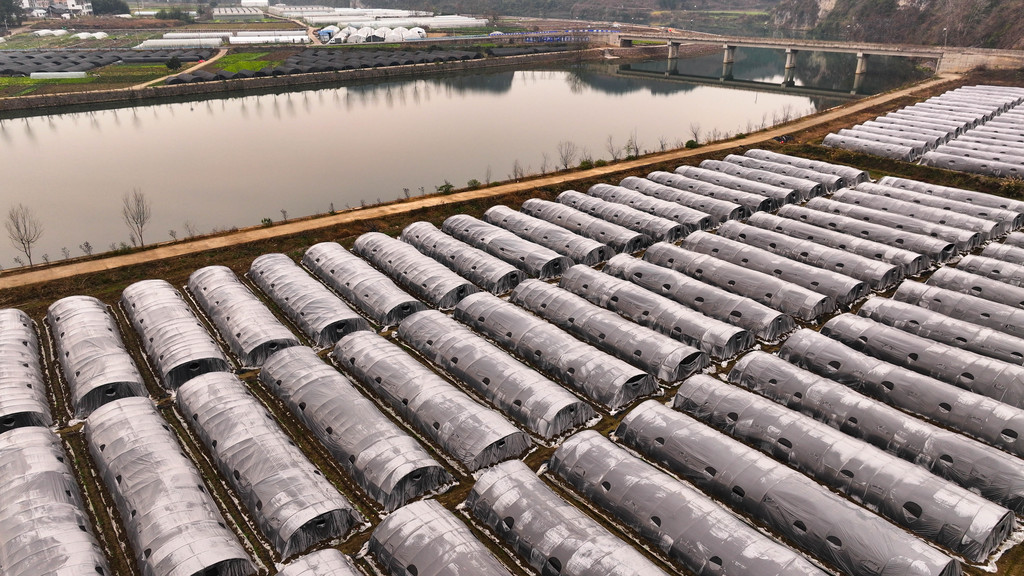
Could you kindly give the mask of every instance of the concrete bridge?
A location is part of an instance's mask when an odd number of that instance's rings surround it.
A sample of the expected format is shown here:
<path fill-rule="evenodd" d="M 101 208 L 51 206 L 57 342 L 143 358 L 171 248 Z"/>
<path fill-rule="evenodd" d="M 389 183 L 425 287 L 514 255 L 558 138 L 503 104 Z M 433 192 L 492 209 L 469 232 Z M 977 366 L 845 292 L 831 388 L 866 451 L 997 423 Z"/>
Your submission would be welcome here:
<path fill-rule="evenodd" d="M 937 73 L 965 72 L 979 66 L 987 66 L 993 68 L 1024 68 L 1024 51 L 956 47 L 869 43 L 806 39 L 763 38 L 732 36 L 720 36 L 684 31 L 677 31 L 672 33 L 623 33 L 609 36 L 609 43 L 621 46 L 631 46 L 635 42 L 655 42 L 667 44 L 669 48 L 669 58 L 678 57 L 679 45 L 692 43 L 719 44 L 723 46 L 723 77 L 731 77 L 731 68 L 737 48 L 763 48 L 783 50 L 787 53 L 786 69 L 788 82 L 792 82 L 792 71 L 795 66 L 795 54 L 800 51 L 817 51 L 858 54 L 856 75 L 867 73 L 869 56 L 897 56 L 937 60 Z"/>

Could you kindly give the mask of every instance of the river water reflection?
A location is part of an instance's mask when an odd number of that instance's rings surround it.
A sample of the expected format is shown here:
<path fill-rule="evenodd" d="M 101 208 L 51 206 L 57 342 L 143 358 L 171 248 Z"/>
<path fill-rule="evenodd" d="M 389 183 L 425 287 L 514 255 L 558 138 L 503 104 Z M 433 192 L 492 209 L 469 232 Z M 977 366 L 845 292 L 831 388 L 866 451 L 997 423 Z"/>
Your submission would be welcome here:
<path fill-rule="evenodd" d="M 595 159 L 609 159 L 608 138 L 620 149 L 634 133 L 642 151 L 678 145 L 692 137 L 691 129 L 699 124 L 703 139 L 714 130 L 721 134 L 744 132 L 776 117 L 802 115 L 843 101 L 815 96 L 758 92 L 621 75 L 615 64 L 594 64 L 580 68 L 511 71 L 428 78 L 285 93 L 2 120 L 0 124 L 0 210 L 20 202 L 32 208 L 46 228 L 33 256 L 61 259 L 63 246 L 74 256 L 86 240 L 99 252 L 130 238 L 120 215 L 121 197 L 137 187 L 152 201 L 153 217 L 144 238 L 147 243 L 167 240 L 172 229 L 183 239 L 187 222 L 200 232 L 259 224 L 264 217 L 278 222 L 285 212 L 291 218 L 393 199 L 432 190 L 447 181 L 460 188 L 473 178 L 482 182 L 508 179 L 517 164 L 529 174 L 557 168 L 559 141 L 573 142 Z M 6 241 L 0 245 L 0 264 L 9 268 L 17 254 Z M 768 81 L 780 74 L 781 64 L 753 71 Z"/>

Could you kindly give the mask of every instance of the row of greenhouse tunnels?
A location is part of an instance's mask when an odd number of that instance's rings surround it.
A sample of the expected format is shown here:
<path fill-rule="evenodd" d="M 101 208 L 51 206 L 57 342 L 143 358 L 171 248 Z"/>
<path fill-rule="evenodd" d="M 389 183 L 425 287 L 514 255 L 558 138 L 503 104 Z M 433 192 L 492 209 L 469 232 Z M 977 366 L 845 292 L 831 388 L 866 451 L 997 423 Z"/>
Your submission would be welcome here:
<path fill-rule="evenodd" d="M 559 574 L 586 576 L 671 574 L 957 576 L 967 567 L 989 567 L 1022 536 L 1016 523 L 1024 502 L 1024 201 L 888 175 L 877 180 L 858 168 L 754 148 L 737 155 L 525 201 L 519 210 L 496 204 L 478 217 L 465 214 L 407 225 L 397 238 L 377 232 L 362 233 L 349 248 L 333 241 L 314 244 L 299 257 L 264 253 L 242 271 L 214 264 L 195 270 L 184 285 L 139 278 L 110 302 L 79 294 L 54 301 L 41 319 L 12 308 L 0 312 L 0 575 L 50 574 L 423 576 Z M 1024 88 L 962 87 L 994 110 L 1024 104 Z"/>

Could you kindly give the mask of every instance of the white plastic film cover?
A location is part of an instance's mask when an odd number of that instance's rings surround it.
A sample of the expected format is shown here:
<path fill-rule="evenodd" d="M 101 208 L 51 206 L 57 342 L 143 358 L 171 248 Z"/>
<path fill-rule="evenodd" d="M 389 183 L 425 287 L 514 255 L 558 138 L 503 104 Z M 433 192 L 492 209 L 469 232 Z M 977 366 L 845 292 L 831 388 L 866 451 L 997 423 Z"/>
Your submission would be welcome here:
<path fill-rule="evenodd" d="M 991 243 L 985 247 L 981 253 L 982 256 L 1017 265 L 1024 265 L 1024 247 L 1017 246 L 1009 244 Z"/>
<path fill-rule="evenodd" d="M 943 263 L 953 258 L 957 253 L 957 246 L 952 242 L 879 224 L 868 222 L 839 214 L 816 210 L 803 206 L 788 205 L 778 210 L 778 216 L 787 219 L 808 224 L 826 230 L 837 232 L 927 256 L 932 263 Z M 824 199 L 816 198 L 810 202 L 815 202 Z"/>
<path fill-rule="evenodd" d="M 520 455 L 530 447 L 531 439 L 497 412 L 479 404 L 387 339 L 369 332 L 355 332 L 339 340 L 331 355 L 339 364 L 384 398 L 400 417 L 410 422 L 423 434 L 439 444 L 445 452 L 471 471 Z M 494 298 L 489 293 L 476 293 Z"/>
<path fill-rule="evenodd" d="M 403 507 L 388 516 L 374 529 L 368 544 L 369 551 L 389 576 L 490 576 L 510 576 L 511 572 L 476 538 L 471 530 L 452 513 L 433 500 L 423 500 Z"/>
<path fill-rule="evenodd" d="M 559 203 L 534 198 L 525 201 L 521 207 L 521 212 L 562 227 L 570 231 L 610 246 L 618 253 L 634 253 L 650 245 L 654 240 L 647 235 L 596 217 Z"/>
<path fill-rule="evenodd" d="M 714 184 L 731 189 L 764 196 L 771 200 L 771 210 L 776 209 L 782 205 L 800 202 L 800 193 L 790 188 L 785 188 L 768 184 L 707 169 L 690 166 L 681 166 L 675 169 L 675 173 L 688 178 Z"/>
<path fill-rule="evenodd" d="M 754 345 L 754 337 L 744 329 L 708 316 L 656 294 L 628 281 L 582 266 L 577 266 L 568 271 L 560 283 L 561 287 L 599 306 L 610 309 L 635 322 L 693 346 L 718 359 L 730 358 Z"/>
<path fill-rule="evenodd" d="M 830 247 L 769 230 L 737 222 L 727 222 L 717 230 L 717 235 L 758 248 L 801 263 L 844 275 L 866 283 L 872 290 L 883 290 L 892 286 L 903 278 L 903 270 L 901 266 L 869 258 L 839 249 Z"/>
<path fill-rule="evenodd" d="M 34 322 L 26 313 L 16 309 L 1 309 L 0 314 L 0 434 L 21 426 L 52 426 L 52 417 L 49 409 L 41 363 L 42 357 Z"/>
<path fill-rule="evenodd" d="M 472 514 L 512 547 L 533 569 L 542 574 L 560 574 L 568 576 L 665 576 L 664 572 L 639 552 L 553 492 L 525 463 L 516 460 L 502 463 L 485 471 L 476 482 L 466 500 L 466 506 Z"/>
<path fill-rule="evenodd" d="M 69 462 L 59 439 L 50 429 L 38 426 L 27 426 L 0 434 L 0 518 L 0 570 L 5 576 L 74 575 L 112 575 L 105 556 L 91 530 L 91 522 L 85 511 L 82 497 Z"/>
<path fill-rule="evenodd" d="M 895 300 L 912 304 L 961 320 L 993 329 L 1018 338 L 1024 338 L 1024 310 L 1008 305 L 988 300 L 969 294 L 912 281 L 904 281 L 893 295 Z"/>
<path fill-rule="evenodd" d="M 211 373 L 193 379 L 178 389 L 175 401 L 186 420 L 210 453 L 219 471 L 229 481 L 264 534 L 284 559 L 325 541 L 343 538 L 349 530 L 362 519 L 345 497 L 341 495 L 280 428 L 269 413 L 233 373 Z"/>
<path fill-rule="evenodd" d="M 145 576 L 212 573 L 221 576 L 251 576 L 257 569 L 233 532 L 228 528 L 200 473 L 185 455 L 170 427 L 147 398 L 124 398 L 98 408 L 90 415 L 85 427 L 86 440 L 100 476 L 115 501 L 141 572 Z"/>
<path fill-rule="evenodd" d="M 983 242 L 1005 234 L 1007 229 L 1000 221 L 991 218 L 985 219 L 963 214 L 940 208 L 931 207 L 886 196 L 871 193 L 861 189 L 877 185 L 864 182 L 855 189 L 843 189 L 833 194 L 832 199 L 836 201 L 899 215 L 903 217 L 914 218 L 924 222 L 928 222 L 979 233 Z"/>
<path fill-rule="evenodd" d="M 479 290 L 472 283 L 431 258 L 423 254 L 409 244 L 377 232 L 367 232 L 356 239 L 353 248 L 354 252 L 384 272 L 398 284 L 420 299 L 441 309 L 451 309 L 462 298 Z"/>
<path fill-rule="evenodd" d="M 978 247 L 983 239 L 980 233 L 945 225 L 932 223 L 916 218 L 823 198 L 814 198 L 806 204 L 806 208 L 834 215 L 839 215 L 896 230 L 904 231 L 953 243 L 959 252 L 968 252 Z M 845 194 L 844 190 L 836 194 Z"/>
<path fill-rule="evenodd" d="M 60 363 L 64 377 L 70 388 L 72 404 L 76 418 L 83 418 L 103 404 L 120 398 L 147 395 L 144 381 L 121 338 L 117 322 L 108 307 L 99 300 L 89 296 L 71 296 L 56 301 L 48 308 L 47 319 L 55 344 L 55 354 Z"/>
<path fill-rule="evenodd" d="M 536 280 L 528 280 L 517 287 L 510 296 L 510 301 L 530 311 L 580 339 L 637 367 L 665 382 L 674 382 L 687 377 L 708 364 L 708 357 L 696 348 L 628 320 L 562 288 Z"/>
<path fill-rule="evenodd" d="M 888 185 L 869 183 L 863 183 L 856 186 L 853 190 L 895 199 L 941 210 L 999 223 L 992 231 L 994 236 L 1002 236 L 1024 225 L 1024 214 L 1007 209 L 980 205 L 955 199 L 951 199 Z"/>
<path fill-rule="evenodd" d="M 877 359 L 910 369 L 964 389 L 986 396 L 1018 408 L 1024 408 L 1024 366 L 1012 364 L 938 342 L 891 327 L 868 318 L 849 314 L 842 314 L 830 320 L 822 326 L 820 333 Z"/>
<path fill-rule="evenodd" d="M 719 573 L 741 576 L 778 576 L 789 575 L 824 576 L 824 572 L 798 553 L 757 530 L 695 488 L 659 470 L 592 430 L 584 430 L 565 440 L 551 457 L 549 468 L 579 492 L 695 574 Z"/>
<path fill-rule="evenodd" d="M 652 376 L 573 337 L 557 327 L 513 304 L 487 294 L 477 294 L 461 301 L 453 317 L 484 335 L 551 377 L 610 409 L 616 409 L 657 390 L 657 383 Z"/>
<path fill-rule="evenodd" d="M 322 284 L 313 278 L 286 255 L 271 253 L 257 257 L 253 262 L 247 275 L 256 286 L 274 301 L 281 310 L 319 347 L 330 347 L 341 337 L 353 331 L 371 329 L 368 322 Z"/>
<path fill-rule="evenodd" d="M 903 141 L 883 137 L 885 141 L 879 141 L 883 138 L 871 135 L 866 135 L 862 138 L 830 133 L 823 138 L 822 145 L 828 148 L 838 148 L 907 162 L 911 162 L 921 156 L 925 150 L 923 145 L 917 142 Z"/>
<path fill-rule="evenodd" d="M 514 210 L 506 206 L 499 205 L 490 207 L 482 216 L 486 222 L 503 228 L 523 238 L 568 257 L 575 263 L 590 265 L 596 265 L 607 260 L 614 252 L 612 248 L 595 240 L 577 234 L 559 226 Z"/>
<path fill-rule="evenodd" d="M 855 185 L 870 179 L 865 171 L 852 167 L 807 159 L 758 149 L 745 151 L 744 156 L 761 160 L 812 170 L 818 172 L 840 176 L 846 180 L 846 185 Z"/>
<path fill-rule="evenodd" d="M 656 199 L 674 203 L 707 213 L 712 218 L 713 226 L 728 220 L 744 218 L 748 213 L 746 208 L 736 203 L 682 190 L 661 184 L 648 179 L 630 176 L 622 180 L 619 186 L 633 190 Z"/>
<path fill-rule="evenodd" d="M 852 437 L 860 439 L 983 496 L 1019 512 L 1021 505 L 1019 488 L 1010 498 L 1002 497 L 1009 491 L 994 484 L 1020 484 L 1020 467 L 1016 460 L 994 447 L 983 444 L 949 428 L 935 425 L 859 393 L 855 389 L 871 392 L 853 381 L 837 382 L 805 370 L 774 355 L 761 352 L 751 352 L 738 361 L 728 376 L 731 382 L 829 425 Z M 990 482 L 990 477 L 1001 478 L 997 483 Z"/>
<path fill-rule="evenodd" d="M 151 279 L 140 281 L 128 286 L 121 294 L 121 306 L 133 328 L 138 334 L 149 361 L 166 388 L 175 389 L 192 378 L 208 372 L 231 370 L 231 365 L 216 341 L 195 315 L 178 290 L 163 280 Z"/>
<path fill-rule="evenodd" d="M 625 205 L 640 211 L 673 221 L 682 225 L 689 231 L 707 229 L 713 225 L 713 219 L 707 213 L 672 202 L 655 198 L 627 188 L 602 183 L 596 184 L 587 190 L 587 194 L 606 201 Z"/>
<path fill-rule="evenodd" d="M 974 296 L 1020 309 L 1024 307 L 1024 287 L 1020 287 L 955 268 L 945 267 L 936 271 L 926 282 L 929 286 L 934 286 Z"/>
<path fill-rule="evenodd" d="M 707 375 L 697 375 L 683 382 L 674 399 L 674 408 L 771 456 L 914 533 L 976 563 L 983 563 L 1008 537 L 1015 526 L 1014 513 L 968 490 L 933 475 L 928 471 L 783 406 Z"/>
<path fill-rule="evenodd" d="M 409 225 L 403 230 L 400 239 L 408 243 L 424 254 L 443 264 L 459 275 L 493 294 L 503 294 L 509 291 L 525 278 L 526 274 L 514 266 L 487 253 L 452 237 L 436 228 L 432 223 L 420 221 Z"/>
<path fill-rule="evenodd" d="M 858 311 L 859 315 L 925 338 L 951 346 L 963 349 L 1005 362 L 1020 365 L 1024 364 L 1024 339 L 989 328 L 947 316 L 922 307 L 895 300 L 880 298 L 873 298 L 865 302 Z"/>
<path fill-rule="evenodd" d="M 522 238 L 504 229 L 464 214 L 457 214 L 446 219 L 442 225 L 442 231 L 517 267 L 533 277 L 545 279 L 558 277 L 567 268 L 574 263 L 571 259 L 554 251 Z"/>
<path fill-rule="evenodd" d="M 323 361 L 309 347 L 292 347 L 276 353 L 261 369 L 259 378 L 319 440 L 358 485 L 389 512 L 402 506 L 409 501 L 453 481 L 450 476 L 415 439 L 380 412 L 374 403 L 362 395 L 349 379 Z"/>
<path fill-rule="evenodd" d="M 910 413 L 918 415 L 994 446 L 1014 453 L 1022 424 L 1022 414 L 1020 410 L 985 397 L 870 357 L 825 336 L 809 330 L 800 330 L 789 337 L 778 353 L 781 357 L 805 369 L 843 384 Z M 994 457 L 992 451 L 974 451 L 968 452 L 944 453 L 928 464 L 935 473 L 955 479 L 958 484 L 977 491 L 985 497 L 1017 512 L 1024 510 L 1024 469 L 1014 458 Z"/>
<path fill-rule="evenodd" d="M 880 517 L 840 497 L 796 471 L 688 417 L 654 401 L 646 401 L 626 415 L 615 433 L 622 442 L 692 482 L 706 492 L 778 532 L 824 562 L 854 576 L 901 575 L 959 576 L 962 572 L 959 563 Z"/>
<path fill-rule="evenodd" d="M 930 257 L 905 249 L 817 226 L 797 220 L 766 213 L 757 213 L 747 219 L 746 224 L 791 237 L 798 241 L 809 241 L 814 244 L 829 247 L 872 260 L 897 266 L 900 277 L 918 275 L 931 265 Z"/>
<path fill-rule="evenodd" d="M 593 216 L 644 234 L 659 241 L 677 241 L 698 227 L 694 225 L 685 226 L 675 221 L 651 214 L 620 204 L 610 202 L 572 190 L 568 190 L 559 194 L 556 200 L 560 203 Z"/>
<path fill-rule="evenodd" d="M 762 195 L 725 187 L 717 184 L 688 177 L 675 173 L 660 171 L 655 171 L 647 174 L 646 179 L 656 183 L 683 191 L 737 204 L 743 207 L 748 214 L 761 211 L 772 210 L 775 204 L 772 199 Z"/>
<path fill-rule="evenodd" d="M 800 320 L 811 321 L 836 309 L 835 301 L 829 297 L 775 277 L 707 255 L 697 253 L 666 243 L 659 243 L 649 247 L 644 256 L 644 261 L 680 272 L 688 276 L 748 298 Z"/>
<path fill-rule="evenodd" d="M 366 262 L 348 251 L 339 244 L 332 242 L 324 242 L 312 246 L 305 253 L 301 264 L 349 302 L 359 308 L 365 315 L 382 328 L 397 325 L 405 316 L 428 307 L 400 288 L 386 276 L 375 269 Z"/>
<path fill-rule="evenodd" d="M 840 175 L 822 172 L 808 168 L 804 168 L 788 164 L 755 158 L 750 156 L 744 156 L 731 154 L 722 159 L 726 162 L 750 169 L 754 169 L 813 181 L 822 185 L 825 192 L 832 192 L 846 186 L 846 179 Z M 864 180 L 867 181 L 866 174 Z"/>
<path fill-rule="evenodd" d="M 791 317 L 748 298 L 699 281 L 674 270 L 666 268 L 623 254 L 612 258 L 602 270 L 606 274 L 629 281 L 645 289 L 679 303 L 712 318 L 743 328 L 760 340 L 773 342 L 795 329 L 796 325 Z"/>
<path fill-rule="evenodd" d="M 776 173 L 771 171 L 745 167 L 728 161 L 710 160 L 701 161 L 699 167 L 704 169 L 717 171 L 729 175 L 779 187 L 791 189 L 799 193 L 801 201 L 805 201 L 813 197 L 820 196 L 825 193 L 824 186 L 819 182 L 808 179 Z"/>
<path fill-rule="evenodd" d="M 885 176 L 879 180 L 878 184 L 912 191 L 941 198 L 954 200 L 980 206 L 1004 209 L 1024 214 L 1024 201 L 1014 200 L 1001 196 L 969 190 L 944 186 L 918 181 L 890 176 Z"/>
<path fill-rule="evenodd" d="M 989 257 L 974 255 L 967 255 L 956 264 L 956 268 L 973 274 L 1000 281 L 1015 287 L 1024 287 L 1024 265 L 1015 264 Z"/>
<path fill-rule="evenodd" d="M 422 311 L 405 319 L 399 327 L 398 336 L 411 347 L 483 398 L 514 420 L 541 436 L 548 439 L 564 434 L 567 430 L 581 426 L 597 414 L 590 406 L 557 384 L 525 365 L 461 324 L 437 311 Z"/>
<path fill-rule="evenodd" d="M 843 274 L 805 264 L 741 242 L 706 232 L 697 232 L 689 236 L 680 244 L 680 248 L 708 255 L 754 271 L 763 273 L 829 297 L 840 306 L 848 306 L 866 296 L 870 292 L 867 284 Z"/>
<path fill-rule="evenodd" d="M 188 288 L 194 299 L 210 319 L 224 340 L 244 367 L 259 367 L 277 350 L 301 344 L 291 332 L 239 279 L 230 268 L 223 266 L 208 266 L 195 271 L 189 277 Z"/>
<path fill-rule="evenodd" d="M 362 571 L 358 569 L 350 558 L 333 547 L 306 554 L 289 563 L 276 573 L 276 576 L 364 576 Z"/>

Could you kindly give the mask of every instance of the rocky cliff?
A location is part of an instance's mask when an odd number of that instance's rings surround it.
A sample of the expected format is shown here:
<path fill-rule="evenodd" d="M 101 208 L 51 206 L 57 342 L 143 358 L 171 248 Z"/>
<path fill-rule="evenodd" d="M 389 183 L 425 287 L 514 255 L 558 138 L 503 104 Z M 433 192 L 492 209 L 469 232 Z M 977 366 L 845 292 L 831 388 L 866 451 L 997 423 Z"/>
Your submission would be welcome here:
<path fill-rule="evenodd" d="M 772 13 L 775 28 L 806 31 L 811 35 L 825 38 L 927 44 L 947 43 L 952 45 L 1018 49 L 1024 48 L 1024 19 L 1021 15 L 1021 0 L 781 0 Z"/>

